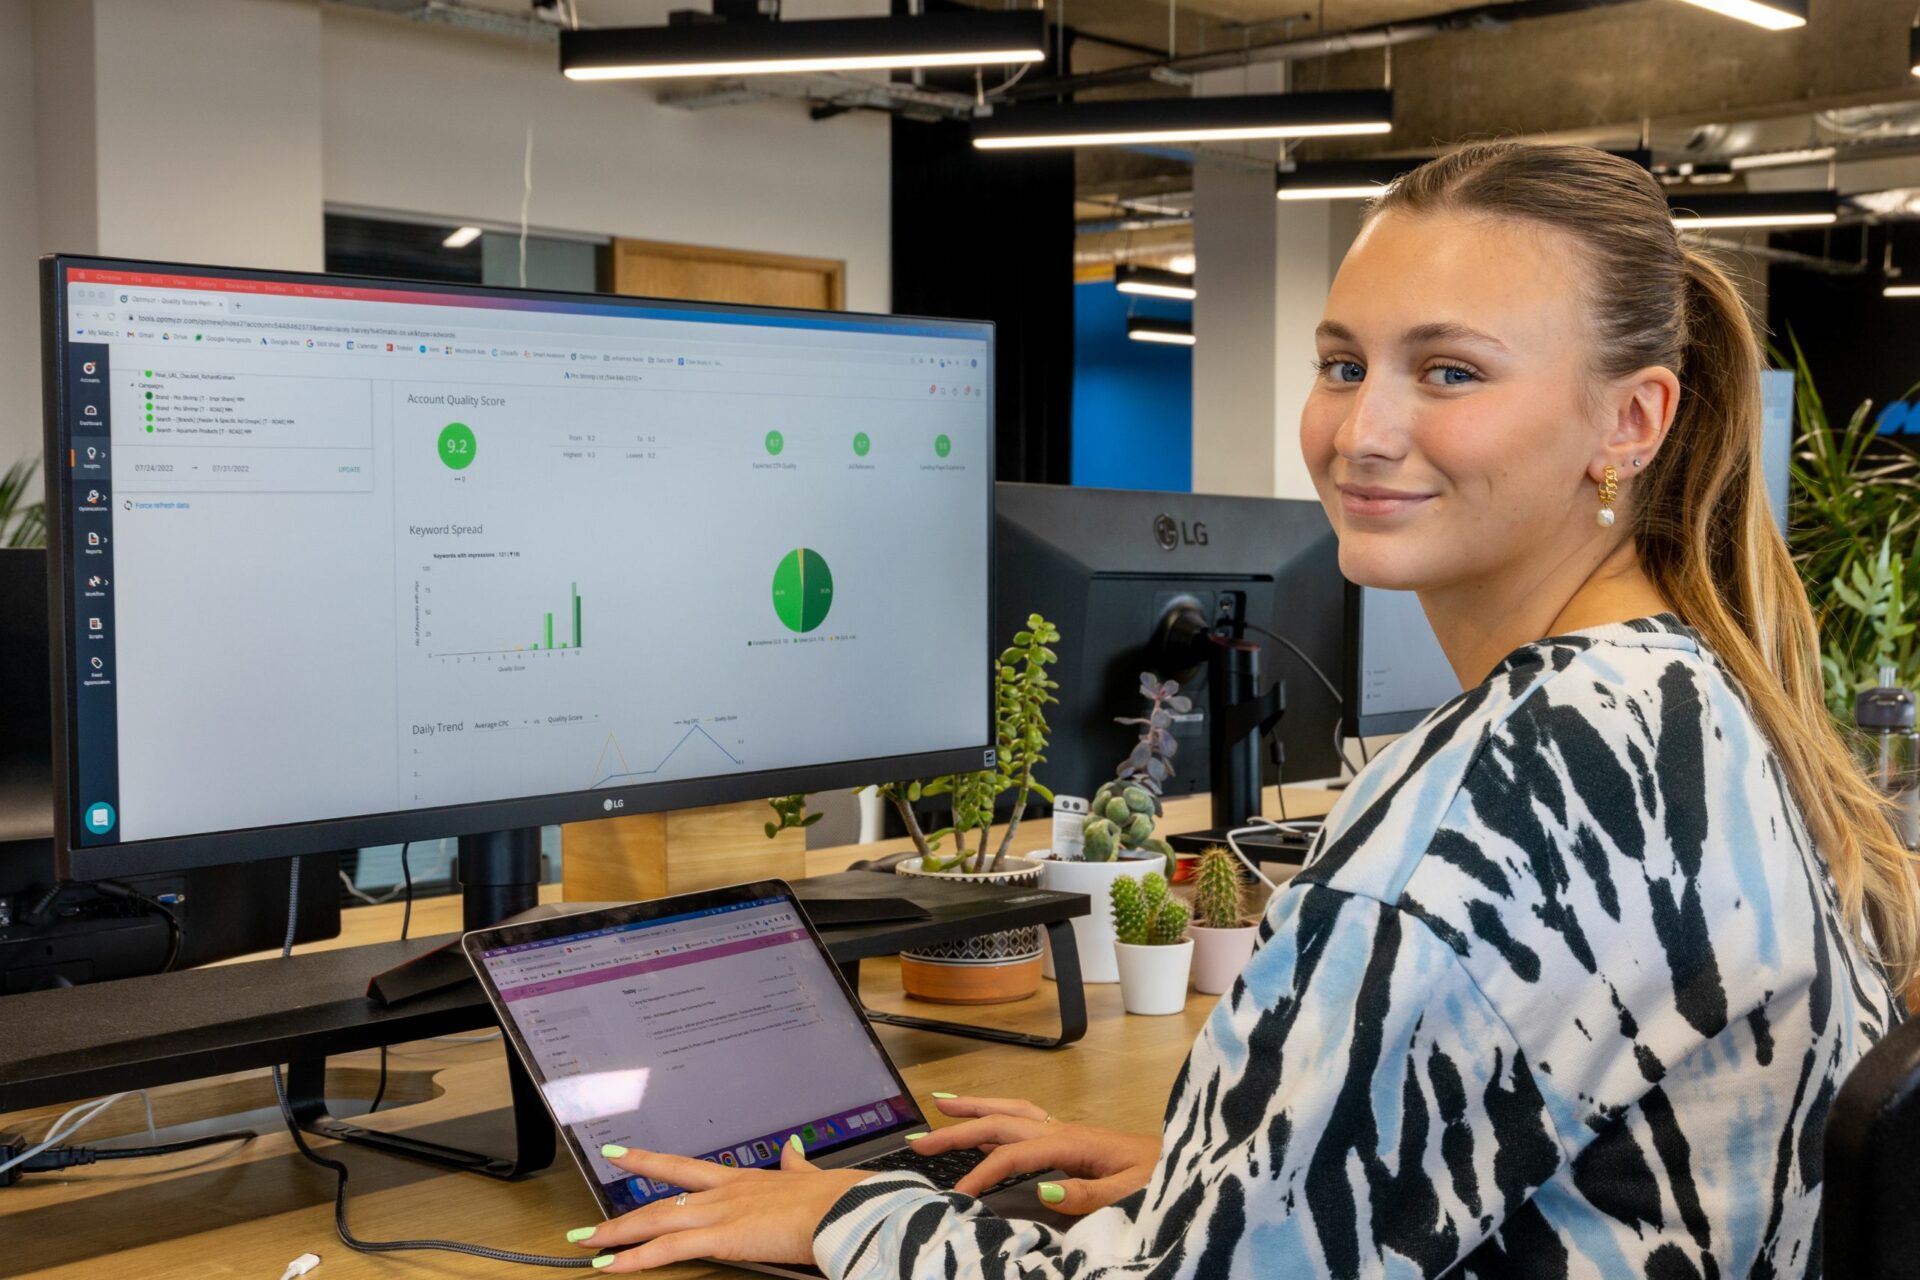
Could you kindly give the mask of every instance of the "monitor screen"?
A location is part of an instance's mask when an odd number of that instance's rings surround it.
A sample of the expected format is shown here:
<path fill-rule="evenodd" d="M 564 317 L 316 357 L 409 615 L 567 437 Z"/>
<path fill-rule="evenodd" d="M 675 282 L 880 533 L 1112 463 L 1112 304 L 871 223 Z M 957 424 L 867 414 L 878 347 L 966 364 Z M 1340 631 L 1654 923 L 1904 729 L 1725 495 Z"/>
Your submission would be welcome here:
<path fill-rule="evenodd" d="M 1790 509 L 1790 484 L 1793 444 L 1795 373 L 1791 370 L 1766 370 L 1761 371 L 1762 399 L 1762 461 L 1763 473 L 1776 524 L 1783 536 L 1787 534 Z"/>
<path fill-rule="evenodd" d="M 63 850 L 77 870 L 97 875 L 571 820 L 980 767 L 988 746 L 993 344 L 988 325 L 74 259 L 46 261 L 51 458 L 60 471 L 52 533 L 66 616 L 54 622 L 66 712 L 60 751 Z M 911 584 L 938 583 L 938 619 Z"/>
<path fill-rule="evenodd" d="M 769 896 L 572 932 L 555 923 L 540 940 L 484 946 L 477 955 L 544 1094 L 581 1161 L 617 1213 L 677 1192 L 681 1187 L 627 1174 L 599 1154 L 607 1143 L 710 1160 L 731 1167 L 779 1167 L 781 1148 L 796 1133 L 813 1155 L 923 1124 L 923 1119 L 788 898 Z M 785 1070 L 790 1063 L 808 1063 L 806 1071 Z"/>
<path fill-rule="evenodd" d="M 1436 639 L 1414 592 L 1351 586 L 1347 706 L 1357 709 L 1345 733 L 1362 736 L 1405 732 L 1417 725 L 1429 712 L 1461 693 L 1461 686 Z"/>

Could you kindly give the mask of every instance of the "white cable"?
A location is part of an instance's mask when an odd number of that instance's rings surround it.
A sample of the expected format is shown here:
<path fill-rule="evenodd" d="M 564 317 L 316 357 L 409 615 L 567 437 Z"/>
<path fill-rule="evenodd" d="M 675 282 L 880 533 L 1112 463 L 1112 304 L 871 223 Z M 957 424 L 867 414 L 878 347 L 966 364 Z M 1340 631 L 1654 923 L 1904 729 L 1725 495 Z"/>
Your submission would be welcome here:
<path fill-rule="evenodd" d="M 1321 825 L 1320 819 L 1305 819 L 1281 821 L 1260 817 L 1251 819 L 1248 825 L 1231 830 L 1226 835 L 1228 847 L 1249 871 L 1272 891 L 1278 891 L 1279 885 L 1267 877 L 1258 866 L 1238 845 L 1237 838 L 1265 830 L 1296 831 L 1304 832 L 1313 830 Z"/>
<path fill-rule="evenodd" d="M 317 1253 L 307 1252 L 295 1258 L 281 1275 L 280 1280 L 294 1280 L 307 1274 L 319 1265 L 321 1260 Z"/>
<path fill-rule="evenodd" d="M 24 1163 L 68 1138 L 114 1104 L 132 1094 L 124 1092 L 110 1095 L 96 1101 L 75 1105 L 54 1122 L 43 1141 L 0 1165 L 0 1174 Z"/>
<path fill-rule="evenodd" d="M 520 212 L 518 251 L 519 262 L 518 267 L 519 287 L 527 288 L 527 260 L 530 202 L 532 190 L 532 163 L 534 140 L 533 123 L 529 121 L 526 131 L 523 161 L 523 191 Z"/>

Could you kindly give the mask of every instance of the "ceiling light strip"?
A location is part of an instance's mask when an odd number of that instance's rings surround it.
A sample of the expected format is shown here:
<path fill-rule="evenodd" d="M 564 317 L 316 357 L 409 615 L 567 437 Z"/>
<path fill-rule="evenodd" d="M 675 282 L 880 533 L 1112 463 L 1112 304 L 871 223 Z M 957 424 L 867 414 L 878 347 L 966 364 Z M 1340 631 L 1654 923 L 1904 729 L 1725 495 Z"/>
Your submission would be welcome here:
<path fill-rule="evenodd" d="M 1727 0 L 1685 0 L 1695 6 L 1772 31 L 1779 31 L 1805 26 L 1807 21 L 1807 0 Z"/>
<path fill-rule="evenodd" d="M 779 22 L 706 23 L 658 27 L 567 30 L 560 33 L 561 72 L 573 80 L 657 79 L 1034 63 L 1046 58 L 1046 20 L 1038 9 L 878 18 L 850 18 Z"/>
<path fill-rule="evenodd" d="M 982 150 L 1144 144 L 1154 145 L 1277 138 L 1304 138 L 1385 134 L 1391 130 L 1392 100 L 1388 91 L 1341 91 L 1335 92 L 1109 100 L 1069 104 L 1025 104 L 1004 109 L 974 125 L 974 145 Z"/>

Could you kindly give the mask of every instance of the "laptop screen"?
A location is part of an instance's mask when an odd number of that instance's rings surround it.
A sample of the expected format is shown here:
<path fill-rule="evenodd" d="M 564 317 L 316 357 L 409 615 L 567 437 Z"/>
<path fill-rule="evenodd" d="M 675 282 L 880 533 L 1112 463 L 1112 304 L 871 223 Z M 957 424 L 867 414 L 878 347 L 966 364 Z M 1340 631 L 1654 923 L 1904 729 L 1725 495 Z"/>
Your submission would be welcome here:
<path fill-rule="evenodd" d="M 734 1167 L 777 1166 L 781 1144 L 799 1132 L 810 1155 L 922 1123 L 920 1116 L 790 900 L 771 896 L 481 950 L 480 960 L 518 1032 L 547 1101 L 572 1136 L 614 1210 L 620 1213 L 680 1189 L 617 1169 L 598 1154 L 609 1143 L 703 1158 Z"/>

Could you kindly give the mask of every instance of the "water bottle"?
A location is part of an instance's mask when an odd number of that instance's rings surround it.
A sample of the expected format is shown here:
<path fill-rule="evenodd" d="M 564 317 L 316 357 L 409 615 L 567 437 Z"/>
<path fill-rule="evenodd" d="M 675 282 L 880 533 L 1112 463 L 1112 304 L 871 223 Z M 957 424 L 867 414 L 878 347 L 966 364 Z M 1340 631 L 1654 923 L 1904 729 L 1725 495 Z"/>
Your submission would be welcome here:
<path fill-rule="evenodd" d="M 1897 819 L 1900 837 L 1909 850 L 1920 848 L 1920 732 L 1916 732 L 1916 704 L 1913 694 L 1896 684 L 1896 669 L 1891 665 L 1880 667 L 1877 687 L 1860 692 L 1855 703 L 1855 722 L 1869 737 L 1871 756 L 1868 762 L 1875 783 L 1884 793 L 1899 800 Z"/>

